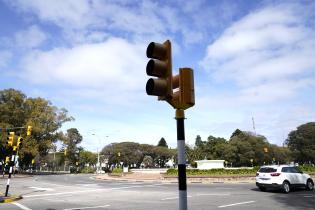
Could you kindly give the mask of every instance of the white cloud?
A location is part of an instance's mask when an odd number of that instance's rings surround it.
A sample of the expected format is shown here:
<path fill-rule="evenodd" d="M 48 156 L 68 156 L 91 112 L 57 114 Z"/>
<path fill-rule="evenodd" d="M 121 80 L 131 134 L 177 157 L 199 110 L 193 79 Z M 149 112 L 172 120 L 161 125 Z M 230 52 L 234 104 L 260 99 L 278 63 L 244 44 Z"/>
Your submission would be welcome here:
<path fill-rule="evenodd" d="M 20 31 L 15 35 L 15 39 L 16 47 L 23 48 L 35 48 L 41 45 L 47 38 L 46 34 L 42 31 L 40 30 L 38 26 L 34 25 L 32 25 L 26 30 Z"/>
<path fill-rule="evenodd" d="M 283 5 L 267 7 L 255 12 L 251 13 L 235 23 L 225 30 L 223 34 L 215 42 L 208 46 L 206 55 L 201 63 L 204 68 L 210 72 L 214 78 L 220 81 L 235 81 L 238 86 L 245 89 L 241 92 L 243 93 L 262 95 L 269 97 L 265 94 L 270 93 L 269 98 L 275 100 L 291 95 L 303 85 L 282 85 L 296 82 L 300 84 L 305 81 L 307 77 L 315 78 L 314 71 L 315 73 L 315 30 L 305 23 L 307 18 L 299 14 L 303 10 L 297 5 L 290 5 L 284 6 Z M 312 85 L 308 81 L 306 85 Z"/>
<path fill-rule="evenodd" d="M 139 88 L 143 75 L 143 69 L 145 65 L 145 59 L 143 55 L 144 50 L 144 46 L 130 43 L 125 40 L 116 38 L 110 38 L 106 41 L 101 43 L 80 45 L 72 48 L 56 48 L 50 51 L 33 51 L 26 56 L 21 64 L 22 74 L 25 78 L 39 84 L 58 84 L 59 82 L 77 87 L 102 88 L 106 87 L 108 92 L 110 92 L 117 88 L 121 90 L 127 88 L 131 90 L 135 90 Z"/>

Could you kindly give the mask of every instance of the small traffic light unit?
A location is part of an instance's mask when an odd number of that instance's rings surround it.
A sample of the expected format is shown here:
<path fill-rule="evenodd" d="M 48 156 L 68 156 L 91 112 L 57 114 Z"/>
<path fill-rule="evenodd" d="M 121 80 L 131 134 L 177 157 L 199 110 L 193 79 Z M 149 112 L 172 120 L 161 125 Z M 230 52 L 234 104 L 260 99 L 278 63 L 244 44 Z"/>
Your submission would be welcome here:
<path fill-rule="evenodd" d="M 7 145 L 10 145 L 8 146 L 13 147 L 15 133 L 13 132 L 9 132 L 8 134 L 7 141 Z"/>
<path fill-rule="evenodd" d="M 18 148 L 22 146 L 23 142 L 24 139 L 22 137 L 18 137 L 17 144 L 17 146 Z"/>
<path fill-rule="evenodd" d="M 32 126 L 27 126 L 27 136 L 30 136 L 32 132 Z"/>
<path fill-rule="evenodd" d="M 147 75 L 152 76 L 158 78 L 150 78 L 147 82 L 146 87 L 146 91 L 148 95 L 158 96 L 158 99 L 167 101 L 173 108 L 178 109 L 184 110 L 191 107 L 195 104 L 194 90 L 194 86 L 193 71 L 191 68 L 179 68 L 179 74 L 174 76 L 172 74 L 172 63 L 171 42 L 168 40 L 163 43 L 163 44 L 152 42 L 148 45 L 146 53 L 147 57 L 151 58 L 147 64 L 146 70 Z"/>

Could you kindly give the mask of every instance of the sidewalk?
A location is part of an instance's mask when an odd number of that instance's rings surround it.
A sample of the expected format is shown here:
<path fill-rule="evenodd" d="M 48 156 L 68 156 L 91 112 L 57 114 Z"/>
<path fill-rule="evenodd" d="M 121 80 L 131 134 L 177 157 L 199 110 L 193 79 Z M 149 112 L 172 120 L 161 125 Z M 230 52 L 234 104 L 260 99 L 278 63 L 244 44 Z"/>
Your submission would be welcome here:
<path fill-rule="evenodd" d="M 133 172 L 135 173 L 127 173 L 122 176 L 111 176 L 107 174 L 97 175 L 96 174 L 93 178 L 102 180 L 123 181 L 144 182 L 152 182 L 173 183 L 177 183 L 179 178 L 175 177 L 169 177 L 165 176 L 162 174 L 153 174 L 137 172 Z M 255 183 L 255 177 L 187 177 L 187 183 Z"/>

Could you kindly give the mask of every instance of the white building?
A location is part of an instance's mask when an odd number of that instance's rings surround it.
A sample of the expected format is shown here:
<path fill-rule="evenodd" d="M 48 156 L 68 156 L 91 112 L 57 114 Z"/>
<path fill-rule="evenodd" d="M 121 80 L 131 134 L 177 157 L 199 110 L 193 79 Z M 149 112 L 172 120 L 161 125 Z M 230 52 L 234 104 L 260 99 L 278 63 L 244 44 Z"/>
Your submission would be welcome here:
<path fill-rule="evenodd" d="M 198 163 L 197 164 L 197 169 L 217 169 L 224 168 L 224 160 L 199 160 L 194 162 Z"/>

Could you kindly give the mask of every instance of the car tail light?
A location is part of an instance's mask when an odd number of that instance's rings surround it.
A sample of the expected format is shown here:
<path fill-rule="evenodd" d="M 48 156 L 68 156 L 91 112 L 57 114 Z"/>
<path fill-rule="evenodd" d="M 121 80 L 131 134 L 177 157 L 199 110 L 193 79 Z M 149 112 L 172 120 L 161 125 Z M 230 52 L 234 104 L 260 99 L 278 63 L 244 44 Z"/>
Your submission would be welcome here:
<path fill-rule="evenodd" d="M 259 173 L 256 173 L 256 176 L 259 176 Z"/>
<path fill-rule="evenodd" d="M 282 173 L 271 173 L 271 176 L 278 176 Z"/>

